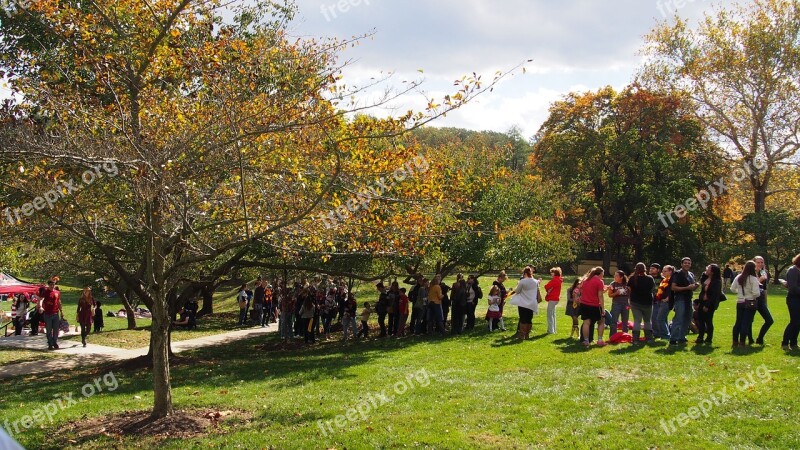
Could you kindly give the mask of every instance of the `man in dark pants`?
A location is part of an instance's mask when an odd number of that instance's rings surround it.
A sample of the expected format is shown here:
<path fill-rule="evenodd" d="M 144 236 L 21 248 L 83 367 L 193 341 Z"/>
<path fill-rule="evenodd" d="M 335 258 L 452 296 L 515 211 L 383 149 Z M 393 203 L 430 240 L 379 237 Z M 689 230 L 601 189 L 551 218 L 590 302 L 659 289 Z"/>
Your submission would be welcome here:
<path fill-rule="evenodd" d="M 478 283 L 477 278 L 473 275 L 469 275 L 466 284 L 467 293 L 466 314 L 466 330 L 473 330 L 475 323 L 475 312 L 478 302 L 482 297 L 482 291 Z"/>
<path fill-rule="evenodd" d="M 459 274 L 457 279 L 450 289 L 450 300 L 452 309 L 451 324 L 451 334 L 461 334 L 464 327 L 464 319 L 467 303 L 466 283 L 463 279 L 461 274 Z"/>
<path fill-rule="evenodd" d="M 446 328 L 448 315 L 449 315 L 452 302 L 448 293 L 451 289 L 450 287 L 445 284 L 442 280 L 439 285 L 441 289 L 443 297 L 442 300 L 442 304 L 443 320 Z"/>
<path fill-rule="evenodd" d="M 773 325 L 774 320 L 768 307 L 767 300 L 767 288 L 770 278 L 770 276 L 765 266 L 764 258 L 760 256 L 756 256 L 753 260 L 756 265 L 756 272 L 760 285 L 760 294 L 757 300 L 757 311 L 765 321 L 755 342 L 759 345 L 764 345 L 764 338 L 769 329 Z M 750 344 L 752 344 L 752 336 L 749 336 Z"/>
<path fill-rule="evenodd" d="M 384 284 L 380 282 L 376 284 L 376 287 L 379 292 L 379 298 L 375 306 L 375 310 L 378 316 L 378 320 L 380 329 L 380 333 L 379 337 L 385 337 L 387 333 L 386 322 L 387 311 L 388 301 L 388 295 L 385 288 Z"/>

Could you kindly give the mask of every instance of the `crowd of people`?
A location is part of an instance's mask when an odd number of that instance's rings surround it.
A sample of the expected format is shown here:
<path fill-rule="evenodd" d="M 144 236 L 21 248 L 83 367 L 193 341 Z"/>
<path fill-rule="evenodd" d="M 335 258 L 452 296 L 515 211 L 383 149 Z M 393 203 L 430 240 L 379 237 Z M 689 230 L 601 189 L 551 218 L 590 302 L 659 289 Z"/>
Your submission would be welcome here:
<path fill-rule="evenodd" d="M 755 344 L 764 345 L 766 334 L 774 323 L 767 301 L 767 292 L 770 276 L 763 257 L 758 256 L 744 264 L 742 271 L 727 283 L 723 279 L 723 272 L 717 264 L 708 265 L 697 280 L 692 270 L 691 258 L 682 258 L 679 270 L 670 265 L 651 264 L 649 268 L 643 263 L 637 263 L 632 275 L 618 270 L 611 284 L 605 285 L 602 279 L 604 272 L 600 267 L 593 268 L 584 276 L 576 280 L 567 291 L 567 314 L 573 318 L 573 335 L 578 334 L 583 345 L 589 347 L 593 342 L 593 334 L 596 323 L 598 331 L 597 345 L 602 346 L 607 343 L 603 340 L 604 327 L 609 326 L 612 341 L 621 339 L 631 330 L 630 342 L 638 346 L 642 341 L 667 340 L 672 347 L 688 343 L 687 337 L 691 328 L 698 333 L 694 344 L 712 344 L 715 331 L 714 316 L 721 303 L 727 300 L 725 289 L 736 296 L 736 319 L 732 329 L 732 347 L 737 348 Z M 784 332 L 782 348 L 789 351 L 797 348 L 797 339 L 800 332 L 800 254 L 793 259 L 785 280 L 779 280 L 788 289 L 787 298 L 790 320 Z M 754 340 L 753 323 L 757 312 L 765 320 Z M 604 299 L 606 293 L 611 299 L 611 311 L 606 310 Z M 628 313 L 633 316 L 633 325 L 629 331 Z M 674 315 L 670 324 L 667 317 L 672 310 Z M 694 292 L 699 290 L 699 295 L 693 300 Z M 583 323 L 579 329 L 578 316 Z M 617 331 L 618 322 L 623 330 Z"/>
<path fill-rule="evenodd" d="M 732 330 L 732 345 L 736 348 L 754 344 L 762 345 L 774 321 L 766 300 L 770 275 L 761 256 L 757 256 L 743 266 L 741 273 L 728 279 L 730 267 L 723 271 L 718 264 L 710 264 L 696 279 L 690 258 L 683 258 L 679 268 L 669 265 L 637 263 L 632 273 L 616 271 L 610 284 L 604 283 L 604 269 L 595 266 L 566 289 L 566 314 L 572 318 L 572 337 L 577 337 L 583 346 L 603 346 L 610 342 L 629 342 L 634 345 L 663 340 L 674 346 L 687 344 L 690 330 L 698 334 L 694 344 L 712 344 L 715 334 L 714 316 L 721 303 L 727 300 L 726 291 L 736 298 L 736 320 Z M 330 277 L 309 282 L 296 282 L 289 286 L 279 279 L 274 287 L 265 280 L 258 280 L 253 291 L 243 284 L 237 296 L 240 308 L 239 325 L 253 323 L 265 327 L 277 322 L 281 339 L 303 338 L 306 343 L 331 339 L 334 328 L 340 324 L 343 341 L 370 337 L 370 318 L 377 315 L 378 337 L 426 334 L 459 334 L 474 329 L 476 324 L 476 307 L 484 295 L 476 276 L 458 274 L 452 286 L 446 285 L 438 274 L 430 280 L 419 274 L 404 280 L 408 288 L 395 281 L 387 286 L 381 282 L 376 285 L 377 301 L 358 303 L 344 281 L 334 281 Z M 524 340 L 530 337 L 534 315 L 539 313 L 540 304 L 546 302 L 547 334 L 557 334 L 556 308 L 561 298 L 563 285 L 562 270 L 556 266 L 550 270 L 551 279 L 546 283 L 540 278 L 534 278 L 536 267 L 527 266 L 514 290 L 506 289 L 507 273 L 501 272 L 493 282 L 487 296 L 488 307 L 484 317 L 488 331 L 506 330 L 503 313 L 508 304 L 517 306 L 519 315 L 516 337 Z M 798 254 L 782 283 L 788 288 L 787 301 L 791 320 L 785 331 L 782 346 L 786 350 L 797 348 L 797 338 L 800 331 L 800 256 Z M 754 339 L 752 327 L 757 312 L 765 321 Z M 610 340 L 603 339 L 607 329 Z M 607 309 L 606 296 L 611 300 Z"/>
<path fill-rule="evenodd" d="M 65 324 L 68 328 L 68 323 L 65 319 L 61 302 L 61 293 L 57 284 L 60 278 L 52 277 L 48 282 L 46 287 L 41 287 L 36 294 L 19 293 L 12 298 L 12 320 L 16 336 L 21 334 L 27 322 L 30 327 L 30 335 L 34 336 L 38 334 L 41 328 L 40 324 L 44 324 L 45 333 L 49 350 L 59 350 L 58 337 Z M 82 291 L 78 304 L 76 318 L 76 330 L 80 327 L 82 345 L 86 348 L 86 338 L 94 325 L 94 332 L 99 333 L 103 327 L 103 321 L 102 303 L 94 299 L 91 288 L 87 285 Z"/>

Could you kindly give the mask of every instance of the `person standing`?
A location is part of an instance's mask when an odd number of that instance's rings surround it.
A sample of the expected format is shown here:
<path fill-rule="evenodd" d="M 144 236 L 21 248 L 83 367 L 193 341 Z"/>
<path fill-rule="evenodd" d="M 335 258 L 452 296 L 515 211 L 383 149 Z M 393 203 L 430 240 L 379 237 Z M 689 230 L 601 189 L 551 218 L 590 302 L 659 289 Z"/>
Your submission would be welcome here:
<path fill-rule="evenodd" d="M 239 318 L 238 325 L 242 327 L 245 323 L 247 312 L 248 300 L 247 289 L 247 285 L 243 284 L 240 288 L 237 295 L 237 300 L 239 308 Z"/>
<path fill-rule="evenodd" d="M 698 337 L 695 344 L 712 344 L 714 328 L 713 321 L 714 313 L 718 308 L 722 293 L 722 281 L 720 267 L 716 264 L 712 264 L 707 267 L 700 280 L 701 288 L 699 299 L 697 324 L 698 328 Z"/>
<path fill-rule="evenodd" d="M 263 327 L 265 326 L 263 319 L 265 314 L 268 315 L 267 311 L 265 310 L 266 296 L 266 291 L 265 282 L 259 278 L 256 283 L 256 286 L 254 290 L 253 303 L 254 305 L 255 321 Z"/>
<path fill-rule="evenodd" d="M 757 311 L 765 321 L 754 343 L 764 346 L 764 339 L 767 332 L 774 323 L 773 317 L 768 307 L 767 298 L 767 293 L 770 275 L 766 267 L 764 258 L 760 256 L 756 256 L 753 260 L 756 265 L 756 275 L 759 281 L 760 290 L 760 294 L 757 300 Z M 748 338 L 752 345 L 752 334 Z"/>
<path fill-rule="evenodd" d="M 634 273 L 629 277 L 628 284 L 630 291 L 630 304 L 634 322 L 633 335 L 633 344 L 638 346 L 642 328 L 647 341 L 652 341 L 652 325 L 651 320 L 652 314 L 653 296 L 652 292 L 655 287 L 655 282 L 653 278 L 646 273 L 646 267 L 644 263 L 640 262 L 635 265 Z"/>
<path fill-rule="evenodd" d="M 450 299 L 452 308 L 451 325 L 451 334 L 461 334 L 464 328 L 464 321 L 467 305 L 467 286 L 462 274 L 459 273 L 456 280 L 453 284 L 450 291 Z"/>
<path fill-rule="evenodd" d="M 548 334 L 556 334 L 556 308 L 560 300 L 561 291 L 563 283 L 562 275 L 562 271 L 560 267 L 554 267 L 549 270 L 552 278 L 544 287 L 546 293 L 545 298 L 547 305 L 547 312 Z"/>
<path fill-rule="evenodd" d="M 343 311 L 342 321 L 343 331 L 343 341 L 348 341 L 348 334 L 352 335 L 353 339 L 358 338 L 358 331 L 356 322 L 357 304 L 353 292 L 348 292 Z"/>
<path fill-rule="evenodd" d="M 394 336 L 399 326 L 399 301 L 400 295 L 399 284 L 397 281 L 393 281 L 387 294 L 388 299 L 387 303 L 388 323 L 388 336 Z"/>
<path fill-rule="evenodd" d="M 790 321 L 784 332 L 782 344 L 782 349 L 786 351 L 791 351 L 798 348 L 798 336 L 800 333 L 800 253 L 792 259 L 792 265 L 787 271 L 786 278 L 782 283 L 787 289 L 787 295 L 786 300 L 789 313 Z"/>
<path fill-rule="evenodd" d="M 410 300 L 406 293 L 406 288 L 402 287 L 400 290 L 400 299 L 398 316 L 399 318 L 399 326 L 395 334 L 396 337 L 401 337 L 405 335 L 406 326 L 409 316 L 409 306 Z"/>
<path fill-rule="evenodd" d="M 500 317 L 498 319 L 494 319 L 493 328 L 494 329 L 498 328 L 502 331 L 507 331 L 504 325 L 503 316 L 503 311 L 508 292 L 503 283 L 508 279 L 507 275 L 505 271 L 500 271 L 497 278 L 493 283 L 493 286 L 497 286 L 499 290 L 500 301 L 499 306 Z"/>
<path fill-rule="evenodd" d="M 441 279 L 441 275 L 436 275 L 433 280 L 428 291 L 427 324 L 428 332 L 435 326 L 436 330 L 443 335 L 445 334 L 444 319 L 442 309 L 443 293 L 440 285 Z"/>
<path fill-rule="evenodd" d="M 466 292 L 467 296 L 466 303 L 466 321 L 465 330 L 470 330 L 474 329 L 475 323 L 475 313 L 477 305 L 483 294 L 478 282 L 476 275 L 469 275 L 466 282 Z"/>
<path fill-rule="evenodd" d="M 572 318 L 572 329 L 570 339 L 574 336 L 579 337 L 580 333 L 578 321 L 579 309 L 579 298 L 580 290 L 577 288 L 580 282 L 580 278 L 576 278 L 572 285 L 567 290 L 567 302 L 564 314 Z"/>
<path fill-rule="evenodd" d="M 591 346 L 591 334 L 596 323 L 600 323 L 598 331 L 599 338 L 597 344 L 600 346 L 606 345 L 603 340 L 604 326 L 603 318 L 605 314 L 604 303 L 604 296 L 605 286 L 602 279 L 604 272 L 603 267 L 595 267 L 585 275 L 578 288 L 581 292 L 579 310 L 583 321 L 582 326 L 582 344 L 586 347 Z"/>
<path fill-rule="evenodd" d="M 533 315 L 539 312 L 538 311 L 539 281 L 533 278 L 533 272 L 531 267 L 526 267 L 523 272 L 523 277 L 511 293 L 512 297 L 510 304 L 518 306 L 519 318 L 519 331 L 517 337 L 522 340 L 528 340 L 532 327 L 532 323 Z"/>
<path fill-rule="evenodd" d="M 59 333 L 60 320 L 64 319 L 60 297 L 60 293 L 56 288 L 57 276 L 48 281 L 48 286 L 44 290 L 41 301 L 41 306 L 43 310 L 43 317 L 45 325 L 46 334 L 48 345 L 48 349 L 59 349 L 57 341 Z"/>
<path fill-rule="evenodd" d="M 732 291 L 737 294 L 737 306 L 736 321 L 733 328 L 733 348 L 745 346 L 745 338 L 752 336 L 752 325 L 753 319 L 757 310 L 757 300 L 760 294 L 760 286 L 757 274 L 755 262 L 751 260 L 746 263 L 741 273 L 737 276 L 732 284 Z"/>
<path fill-rule="evenodd" d="M 673 303 L 673 297 L 671 287 L 671 278 L 675 271 L 673 266 L 669 265 L 665 265 L 661 272 L 654 297 L 654 303 L 652 317 L 652 326 L 654 338 L 658 338 L 670 341 L 671 337 L 669 325 L 667 319 Z M 651 274 L 653 268 L 651 265 Z"/>
<path fill-rule="evenodd" d="M 81 333 L 81 338 L 83 347 L 86 347 L 86 337 L 89 333 L 91 329 L 94 317 L 95 303 L 90 286 L 85 286 L 78 303 L 77 314 L 77 320 L 80 325 Z"/>
<path fill-rule="evenodd" d="M 24 292 L 16 295 L 13 305 L 14 317 L 14 321 L 15 335 L 20 336 L 26 322 L 27 312 L 30 306 L 29 305 L 28 296 Z"/>
<path fill-rule="evenodd" d="M 389 297 L 383 282 L 376 283 L 376 288 L 379 293 L 379 298 L 375 306 L 375 311 L 378 316 L 378 321 L 380 329 L 379 337 L 385 337 L 387 334 L 386 318 L 388 311 Z"/>
<path fill-rule="evenodd" d="M 673 274 L 671 285 L 674 301 L 674 306 L 675 314 L 672 324 L 670 345 L 675 345 L 684 344 L 688 342 L 686 338 L 692 318 L 692 292 L 700 286 L 695 280 L 694 274 L 690 271 L 692 263 L 691 258 L 685 257 L 681 261 L 681 269 Z"/>
<path fill-rule="evenodd" d="M 622 333 L 629 333 L 629 328 L 630 290 L 628 286 L 628 278 L 624 271 L 618 270 L 614 276 L 614 281 L 608 287 L 608 296 L 612 299 L 611 316 L 611 323 L 607 325 L 610 329 L 611 336 L 618 332 L 618 320 L 622 320 Z"/>
<path fill-rule="evenodd" d="M 412 307 L 412 311 L 410 323 L 410 332 L 413 334 L 420 334 L 424 332 L 425 328 L 425 318 L 428 302 L 428 296 L 429 282 L 425 277 L 420 277 L 416 285 L 416 295 Z"/>
<path fill-rule="evenodd" d="M 724 284 L 724 289 L 730 289 L 731 283 L 734 277 L 734 274 L 732 269 L 731 269 L 729 264 L 726 264 L 722 276 Z"/>
<path fill-rule="evenodd" d="M 311 344 L 315 343 L 315 336 L 313 328 L 313 323 L 316 312 L 315 300 L 313 295 L 306 293 L 303 297 L 303 304 L 300 311 L 300 316 L 302 320 L 302 328 L 305 344 Z"/>

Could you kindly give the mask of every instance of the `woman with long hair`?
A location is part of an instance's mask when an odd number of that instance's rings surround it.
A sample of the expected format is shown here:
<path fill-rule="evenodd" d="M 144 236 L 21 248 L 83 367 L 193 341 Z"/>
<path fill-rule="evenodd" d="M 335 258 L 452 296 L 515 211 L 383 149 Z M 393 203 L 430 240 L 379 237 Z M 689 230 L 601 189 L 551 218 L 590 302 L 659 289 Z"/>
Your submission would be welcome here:
<path fill-rule="evenodd" d="M 579 324 L 578 318 L 579 314 L 578 308 L 579 304 L 580 290 L 578 286 L 580 282 L 580 278 L 576 278 L 570 288 L 567 289 L 567 301 L 565 315 L 571 317 L 572 321 L 572 329 L 570 338 L 580 335 Z"/>
<path fill-rule="evenodd" d="M 698 330 L 698 337 L 695 344 L 712 344 L 714 328 L 713 321 L 714 314 L 718 307 L 722 293 L 722 280 L 720 267 L 716 264 L 709 264 L 700 279 L 701 287 L 698 309 L 698 318 L 697 322 Z"/>
<path fill-rule="evenodd" d="M 522 340 L 528 339 L 532 328 L 532 323 L 533 315 L 538 312 L 538 303 L 537 299 L 539 287 L 538 281 L 533 278 L 533 271 L 531 267 L 526 267 L 523 272 L 523 277 L 512 291 L 513 296 L 510 302 L 512 304 L 518 306 L 519 318 L 519 330 L 517 337 Z"/>
<path fill-rule="evenodd" d="M 598 329 L 598 339 L 597 344 L 600 346 L 606 345 L 603 340 L 605 311 L 604 306 L 604 296 L 605 286 L 602 279 L 604 272 L 603 267 L 595 267 L 586 274 L 580 284 L 581 293 L 579 309 L 582 321 L 582 344 L 587 347 L 591 345 L 591 332 L 593 331 L 595 324 L 599 322 Z"/>
<path fill-rule="evenodd" d="M 94 311 L 95 303 L 90 286 L 85 286 L 80 297 L 77 310 L 77 321 L 80 325 L 82 343 L 83 347 L 86 347 L 86 337 L 90 332 L 94 317 Z"/>
<path fill-rule="evenodd" d="M 652 322 L 651 324 L 653 301 L 653 290 L 656 288 L 654 278 L 646 273 L 647 269 L 644 263 L 640 262 L 635 265 L 634 273 L 629 277 L 628 284 L 630 291 L 630 304 L 634 322 L 633 335 L 633 344 L 638 346 L 642 327 L 647 341 L 652 341 Z"/>
<path fill-rule="evenodd" d="M 752 325 L 755 314 L 757 310 L 757 299 L 760 294 L 760 287 L 758 278 L 756 276 L 756 266 L 755 262 L 751 260 L 746 263 L 741 273 L 735 278 L 731 288 L 733 292 L 737 294 L 737 308 L 736 321 L 733 328 L 733 348 L 746 346 L 745 339 L 752 334 Z"/>

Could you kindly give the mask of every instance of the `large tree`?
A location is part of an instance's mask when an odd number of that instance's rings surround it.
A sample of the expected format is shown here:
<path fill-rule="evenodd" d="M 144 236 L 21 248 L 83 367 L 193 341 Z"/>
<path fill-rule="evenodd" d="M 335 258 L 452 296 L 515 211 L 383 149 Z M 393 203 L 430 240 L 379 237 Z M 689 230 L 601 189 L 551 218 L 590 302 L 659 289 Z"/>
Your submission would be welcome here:
<path fill-rule="evenodd" d="M 757 0 L 719 9 L 694 28 L 678 17 L 671 23 L 662 23 L 648 35 L 646 53 L 651 58 L 643 72 L 643 79 L 653 85 L 688 92 L 695 105 L 697 116 L 731 154 L 751 167 L 764 166 L 763 170 L 750 172 L 748 179 L 753 191 L 755 213 L 765 212 L 767 197 L 780 190 L 772 188 L 774 172 L 780 165 L 796 163 L 800 143 L 800 20 L 800 0 Z M 759 231 L 756 238 L 762 246 L 766 244 L 767 236 Z"/>
<path fill-rule="evenodd" d="M 340 84 L 342 64 L 336 61 L 340 51 L 353 42 L 296 40 L 285 33 L 293 8 L 266 1 L 238 2 L 175 0 L 99 2 L 39 0 L 24 12 L 3 21 L 0 61 L 21 104 L 0 120 L 0 158 L 20 175 L 6 183 L 6 204 L 10 206 L 17 231 L 34 240 L 54 235 L 101 258 L 152 311 L 151 346 L 153 357 L 154 419 L 172 413 L 172 395 L 168 352 L 169 312 L 174 311 L 188 285 L 214 271 L 210 279 L 232 268 L 256 243 L 283 251 L 295 247 L 324 252 L 323 224 L 316 216 L 342 178 L 351 184 L 402 167 L 415 152 L 389 145 L 370 146 L 375 139 L 387 140 L 456 107 L 493 84 L 476 78 L 459 80 L 457 92 L 438 103 L 430 101 L 427 111 L 389 119 L 349 118 L 364 107 L 346 103 L 357 91 Z M 398 92 L 378 101 L 390 101 Z M 415 82 L 406 91 L 417 90 Z"/>
<path fill-rule="evenodd" d="M 580 227 L 584 224 L 591 227 L 589 239 L 598 248 L 605 248 L 603 266 L 608 271 L 612 255 L 616 255 L 619 267 L 629 255 L 640 261 L 644 258 L 644 249 L 670 233 L 678 232 L 682 223 L 691 220 L 695 222 L 710 210 L 699 208 L 685 217 L 675 213 L 676 206 L 682 205 L 715 178 L 715 149 L 706 141 L 703 129 L 679 96 L 655 93 L 632 85 L 619 94 L 609 87 L 594 92 L 572 93 L 551 106 L 550 115 L 538 133 L 531 161 L 545 180 L 556 182 L 568 217 Z M 702 206 L 713 207 L 713 201 Z M 633 254 L 628 255 L 628 248 L 633 248 Z"/>

